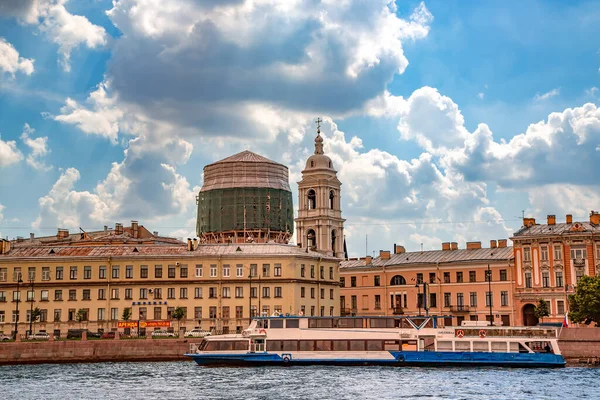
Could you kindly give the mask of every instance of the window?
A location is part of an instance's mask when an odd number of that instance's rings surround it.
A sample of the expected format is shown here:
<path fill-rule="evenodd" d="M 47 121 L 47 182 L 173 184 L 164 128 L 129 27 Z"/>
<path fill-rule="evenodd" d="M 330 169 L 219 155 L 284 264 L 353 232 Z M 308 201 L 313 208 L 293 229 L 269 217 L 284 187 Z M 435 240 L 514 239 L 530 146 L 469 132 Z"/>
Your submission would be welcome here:
<path fill-rule="evenodd" d="M 7 268 L 0 268 L 0 280 L 1 282 L 5 282 L 7 280 L 8 270 Z M 43 280 L 45 280 L 44 278 Z"/>
<path fill-rule="evenodd" d="M 270 264 L 263 264 L 262 269 L 262 277 L 269 277 L 270 275 Z"/>
<path fill-rule="evenodd" d="M 243 317 L 243 306 L 236 306 L 236 310 L 235 311 L 237 320 L 238 319 L 242 319 Z"/>
<path fill-rule="evenodd" d="M 257 264 L 250 264 L 250 273 L 251 277 L 257 277 L 258 275 L 257 270 L 258 272 L 258 268 Z"/>
<path fill-rule="evenodd" d="M 167 299 L 175 299 L 175 288 L 168 288 L 167 291 Z"/>
<path fill-rule="evenodd" d="M 584 259 L 584 261 L 587 257 L 587 250 L 584 248 L 572 248 L 571 251 L 571 259 L 575 260 L 576 259 Z"/>
<path fill-rule="evenodd" d="M 176 278 L 176 270 L 175 265 L 168 265 L 168 278 L 170 279 L 172 279 Z"/>
<path fill-rule="evenodd" d="M 77 278 L 77 266 L 71 266 L 70 269 L 70 279 L 72 280 L 76 280 Z"/>
<path fill-rule="evenodd" d="M 210 264 L 210 277 L 217 277 L 217 266 L 216 264 L 212 264 L 211 266 Z"/>
<path fill-rule="evenodd" d="M 224 264 L 223 267 L 223 277 L 230 277 L 230 265 L 228 264 Z"/>
<path fill-rule="evenodd" d="M 345 287 L 345 277 L 340 277 L 340 285 L 342 288 Z"/>
<path fill-rule="evenodd" d="M 305 298 L 305 287 L 301 287 L 301 298 Z"/>
<path fill-rule="evenodd" d="M 27 290 L 27 301 L 34 301 L 35 299 L 35 291 L 33 290 Z"/>
<path fill-rule="evenodd" d="M 154 299 L 162 299 L 162 289 L 160 288 L 155 288 L 153 291 L 153 295 Z"/>
<path fill-rule="evenodd" d="M 451 293 L 444 293 L 444 307 L 451 307 Z"/>
<path fill-rule="evenodd" d="M 476 282 L 476 271 L 469 271 L 469 282 Z"/>
<path fill-rule="evenodd" d="M 436 293 L 430 293 L 429 296 L 429 307 L 432 308 L 436 308 L 437 306 L 437 298 Z"/>
<path fill-rule="evenodd" d="M 111 289 L 111 299 L 119 299 L 119 290 L 118 288 L 115 288 Z"/>
<path fill-rule="evenodd" d="M 492 292 L 486 292 L 486 307 L 493 306 L 493 299 Z"/>
<path fill-rule="evenodd" d="M 310 189 L 307 194 L 308 205 L 308 209 L 311 210 L 316 208 L 316 194 L 314 190 L 312 189 Z M 315 166 L 314 165 L 313 161 L 311 161 L 311 167 Z"/>
<path fill-rule="evenodd" d="M 209 298 L 217 298 L 217 288 L 215 287 L 210 287 L 209 290 Z"/>
<path fill-rule="evenodd" d="M 435 284 L 436 282 L 436 273 L 429 273 L 429 283 L 431 284 Z"/>
<path fill-rule="evenodd" d="M 555 245 L 554 248 L 554 259 L 557 260 L 562 260 L 562 247 L 559 245 Z"/>
<path fill-rule="evenodd" d="M 188 276 L 188 266 L 185 264 L 180 266 L 180 278 L 187 278 Z"/>
<path fill-rule="evenodd" d="M 332 289 L 330 289 L 330 299 L 332 299 L 333 301 L 334 297 L 334 290 Z"/>
<path fill-rule="evenodd" d="M 14 303 L 15 301 L 17 302 L 21 300 L 21 296 L 20 291 L 13 291 L 13 296 L 12 298 Z"/>
<path fill-rule="evenodd" d="M 182 299 L 187 299 L 187 289 L 186 287 L 182 287 L 181 289 L 180 287 L 180 293 L 179 298 Z"/>
<path fill-rule="evenodd" d="M 125 291 L 125 299 L 127 300 L 131 300 L 132 298 L 132 291 L 134 291 L 130 288 L 126 288 Z"/>
<path fill-rule="evenodd" d="M 61 317 L 62 311 L 61 309 L 55 309 L 53 313 L 53 319 L 55 322 L 59 322 L 61 321 Z"/>
<path fill-rule="evenodd" d="M 281 264 L 274 264 L 274 276 L 278 277 L 282 276 L 282 269 Z"/>
<path fill-rule="evenodd" d="M 162 278 L 162 265 L 155 265 L 155 278 Z"/>
<path fill-rule="evenodd" d="M 275 287 L 274 290 L 274 297 L 277 298 L 281 298 L 282 296 L 282 287 Z"/>
<path fill-rule="evenodd" d="M 315 297 L 315 288 L 311 288 L 311 298 L 314 299 Z"/>
<path fill-rule="evenodd" d="M 0 311 L 0 323 L 4 323 L 6 322 L 5 317 L 5 311 Z"/>
<path fill-rule="evenodd" d="M 216 306 L 213 306 L 209 307 L 209 318 L 214 319 L 216 319 L 217 315 L 217 308 Z"/>
<path fill-rule="evenodd" d="M 106 266 L 102 265 L 100 266 L 99 267 L 99 279 L 106 279 Z"/>
<path fill-rule="evenodd" d="M 140 278 L 148 278 L 148 266 L 146 265 L 141 265 L 140 268 Z"/>
<path fill-rule="evenodd" d="M 162 307 L 154 307 L 154 318 L 155 320 L 159 320 L 162 319 Z"/>
<path fill-rule="evenodd" d="M 374 308 L 378 310 L 381 309 L 381 296 L 379 295 L 375 295 L 375 303 Z"/>
<path fill-rule="evenodd" d="M 76 300 L 76 289 L 70 289 L 69 292 L 69 300 L 72 301 Z"/>
<path fill-rule="evenodd" d="M 82 298 L 82 300 L 91 300 L 91 298 L 90 289 L 83 289 Z"/>
<path fill-rule="evenodd" d="M 263 287 L 262 290 L 262 297 L 265 298 L 269 298 L 270 296 L 270 287 Z"/>
<path fill-rule="evenodd" d="M 324 274 L 324 267 L 322 266 L 320 266 L 320 279 L 325 279 Z"/>
<path fill-rule="evenodd" d="M 444 278 L 444 283 L 449 283 L 451 282 L 450 273 L 451 272 L 444 272 L 443 276 Z"/>
<path fill-rule="evenodd" d="M 356 287 L 357 285 L 357 281 L 356 276 L 352 276 L 351 279 L 351 287 Z"/>
<path fill-rule="evenodd" d="M 565 304 L 563 300 L 558 300 L 557 303 L 557 314 L 564 314 L 565 312 Z"/>
<path fill-rule="evenodd" d="M 305 265 L 303 264 L 301 264 L 301 270 L 300 268 L 301 276 L 301 277 L 305 277 Z"/>
<path fill-rule="evenodd" d="M 311 265 L 311 278 L 315 278 L 315 266 L 313 265 Z"/>
<path fill-rule="evenodd" d="M 325 295 L 325 291 L 322 287 L 320 290 L 320 298 L 323 299 L 325 298 L 324 293 Z"/>
<path fill-rule="evenodd" d="M 113 320 L 117 320 L 119 319 L 119 315 L 118 308 L 111 308 L 111 312 L 110 319 Z"/>
<path fill-rule="evenodd" d="M 230 288 L 228 287 L 223 287 L 222 289 L 223 295 L 222 293 L 223 298 L 230 298 Z"/>
<path fill-rule="evenodd" d="M 6 302 L 6 292 L 4 291 L 0 291 L 0 302 Z"/>
<path fill-rule="evenodd" d="M 356 295 L 352 295 L 351 298 L 351 306 L 352 310 L 356 310 L 357 308 L 357 297 Z"/>
<path fill-rule="evenodd" d="M 549 260 L 549 256 L 548 247 L 546 246 L 541 246 L 540 250 L 541 260 L 543 261 L 547 261 Z"/>
<path fill-rule="evenodd" d="M 508 291 L 501 291 L 501 306 L 508 306 L 509 299 L 508 298 Z"/>
<path fill-rule="evenodd" d="M 47 322 L 48 318 L 48 310 L 46 309 L 41 309 L 40 312 L 39 321 L 42 322 Z"/>
<path fill-rule="evenodd" d="M 91 279 L 92 272 L 91 270 L 91 266 L 84 266 L 84 279 Z"/>
<path fill-rule="evenodd" d="M 250 297 L 253 298 L 257 298 L 258 296 L 258 288 L 256 287 L 251 287 L 250 290 Z"/>
<path fill-rule="evenodd" d="M 531 272 L 526 272 L 524 273 L 525 279 L 525 287 L 527 288 L 531 288 L 532 286 L 532 277 Z"/>
<path fill-rule="evenodd" d="M 404 285 L 406 285 L 406 281 L 404 277 L 400 275 L 396 275 L 391 279 L 390 284 L 391 286 Z"/>
<path fill-rule="evenodd" d="M 243 287 L 236 287 L 235 290 L 235 297 L 238 298 L 243 298 Z"/>
<path fill-rule="evenodd" d="M 329 267 L 329 279 L 332 280 L 334 279 L 334 269 L 333 267 Z"/>
<path fill-rule="evenodd" d="M 456 272 L 456 282 L 458 283 L 462 283 L 463 281 L 463 273 L 461 270 L 460 272 Z"/>
<path fill-rule="evenodd" d="M 140 307 L 139 310 L 139 319 L 142 320 L 146 320 L 148 315 L 146 307 Z"/>
<path fill-rule="evenodd" d="M 470 292 L 470 307 L 477 307 L 477 292 Z"/>
<path fill-rule="evenodd" d="M 49 299 L 49 291 L 47 290 L 42 290 L 40 300 L 43 301 L 48 301 Z"/>
<path fill-rule="evenodd" d="M 236 277 L 243 277 L 243 264 L 237 264 L 236 267 Z"/>
<path fill-rule="evenodd" d="M 28 270 L 28 280 L 35 280 L 36 270 L 36 268 L 34 267 L 29 267 Z"/>
<path fill-rule="evenodd" d="M 198 299 L 202 298 L 202 287 L 195 287 L 194 292 L 194 296 L 197 300 Z"/>
<path fill-rule="evenodd" d="M 579 283 L 580 279 L 584 276 L 584 269 L 582 268 L 576 268 L 576 283 Z"/>
<path fill-rule="evenodd" d="M 416 283 L 418 284 L 422 284 L 423 282 L 423 274 L 421 273 L 417 273 L 416 276 Z"/>
<path fill-rule="evenodd" d="M 374 286 L 376 286 L 376 287 L 380 286 L 380 277 L 379 275 L 375 275 L 374 278 Z"/>
<path fill-rule="evenodd" d="M 561 271 L 556 271 L 555 274 L 556 283 L 556 287 L 563 287 L 563 272 Z"/>
<path fill-rule="evenodd" d="M 148 290 L 145 288 L 140 288 L 139 293 L 139 298 L 142 299 L 147 299 L 148 297 Z"/>
<path fill-rule="evenodd" d="M 531 248 L 529 247 L 524 247 L 523 251 L 523 255 L 524 261 L 528 262 L 531 261 Z"/>
<path fill-rule="evenodd" d="M 485 270 L 484 277 L 485 281 L 488 282 L 492 281 L 492 275 L 493 273 L 491 269 L 487 269 L 489 270 Z"/>
<path fill-rule="evenodd" d="M 202 308 L 201 306 L 199 307 L 194 307 L 194 319 L 199 320 L 203 319 L 202 318 Z"/>
<path fill-rule="evenodd" d="M 120 267 L 117 265 L 113 266 L 112 267 L 112 279 L 119 279 L 120 277 Z"/>
<path fill-rule="evenodd" d="M 131 265 L 127 265 L 126 268 L 126 279 L 132 279 L 133 277 L 133 266 Z"/>
<path fill-rule="evenodd" d="M 310 316 L 315 316 L 315 306 L 311 306 Z"/>
<path fill-rule="evenodd" d="M 195 276 L 198 277 L 203 277 L 203 267 L 200 263 L 200 265 L 196 265 L 195 270 Z"/>
<path fill-rule="evenodd" d="M 104 321 L 106 317 L 105 308 L 98 308 L 97 315 L 97 319 L 100 321 Z"/>
<path fill-rule="evenodd" d="M 42 279 L 43 281 L 47 281 L 50 280 L 50 268 L 48 267 L 43 267 L 42 270 Z M 1 272 L 0 273 L 0 280 L 2 280 L 1 277 Z M 0 270 L 1 271 L 1 269 Z"/>
<path fill-rule="evenodd" d="M 73 321 L 75 320 L 76 310 L 74 309 L 68 309 L 68 321 Z"/>
<path fill-rule="evenodd" d="M 101 288 L 103 289 L 98 289 L 98 300 L 105 300 L 106 298 L 106 289 Z"/>
<path fill-rule="evenodd" d="M 545 288 L 549 288 L 550 286 L 550 276 L 549 271 L 542 271 L 542 286 Z"/>
<path fill-rule="evenodd" d="M 464 297 L 463 293 L 457 293 L 457 305 L 459 308 L 463 308 L 464 306 Z"/>
<path fill-rule="evenodd" d="M 505 269 L 501 269 L 500 272 L 500 281 L 507 281 L 507 270 Z"/>
<path fill-rule="evenodd" d="M 335 196 L 334 191 L 330 191 L 329 196 L 329 207 L 330 209 L 334 209 L 334 202 Z M 331 164 L 330 167 L 331 169 Z"/>

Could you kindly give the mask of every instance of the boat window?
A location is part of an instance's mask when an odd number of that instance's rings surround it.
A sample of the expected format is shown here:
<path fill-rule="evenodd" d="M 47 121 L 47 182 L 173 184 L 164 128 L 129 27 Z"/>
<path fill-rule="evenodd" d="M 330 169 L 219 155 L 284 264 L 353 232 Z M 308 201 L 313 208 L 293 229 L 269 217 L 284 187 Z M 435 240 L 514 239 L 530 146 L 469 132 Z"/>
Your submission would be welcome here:
<path fill-rule="evenodd" d="M 314 351 L 314 341 L 310 340 L 303 340 L 299 341 L 299 351 Z"/>
<path fill-rule="evenodd" d="M 233 341 L 221 341 L 220 343 L 219 350 L 232 350 L 233 348 Z"/>
<path fill-rule="evenodd" d="M 437 351 L 452 351 L 452 342 L 450 341 L 438 341 L 437 344 Z"/>
<path fill-rule="evenodd" d="M 299 320 L 297 319 L 287 319 L 286 322 L 286 328 L 299 328 Z"/>
<path fill-rule="evenodd" d="M 340 318 L 338 322 L 338 327 L 341 328 L 362 328 L 363 326 L 363 319 L 361 318 Z"/>
<path fill-rule="evenodd" d="M 493 342 L 491 343 L 492 347 L 492 352 L 507 352 L 507 343 L 505 342 Z"/>
<path fill-rule="evenodd" d="M 283 351 L 298 351 L 298 341 L 291 341 L 287 340 L 289 341 L 283 341 Z"/>
<path fill-rule="evenodd" d="M 336 351 L 348 351 L 348 341 L 344 340 L 335 340 L 337 341 L 333 341 L 333 350 Z"/>
<path fill-rule="evenodd" d="M 233 351 L 234 350 L 248 350 L 249 344 L 250 343 L 246 340 L 242 340 L 238 341 L 234 341 Z"/>
<path fill-rule="evenodd" d="M 353 351 L 365 351 L 365 341 L 363 340 L 353 340 L 349 342 L 350 344 L 350 350 Z"/>
<path fill-rule="evenodd" d="M 270 328 L 273 329 L 282 329 L 284 320 L 282 319 L 275 319 L 270 321 Z"/>
<path fill-rule="evenodd" d="M 488 352 L 489 350 L 489 342 L 487 341 L 474 341 L 473 344 L 473 352 Z"/>
<path fill-rule="evenodd" d="M 282 341 L 274 340 L 267 340 L 267 351 L 282 351 L 283 349 L 283 345 Z"/>
<path fill-rule="evenodd" d="M 320 340 L 316 341 L 316 350 L 319 351 L 331 351 L 332 349 L 331 341 L 323 341 Z"/>
<path fill-rule="evenodd" d="M 206 349 L 208 342 L 205 340 L 203 340 L 200 344 L 198 348 L 199 351 L 204 351 Z"/>
<path fill-rule="evenodd" d="M 519 344 L 519 353 L 529 353 L 529 350 L 520 343 Z"/>
<path fill-rule="evenodd" d="M 316 319 L 310 319 L 309 322 L 309 328 L 332 328 L 333 326 L 333 319 L 331 318 L 320 318 Z"/>
<path fill-rule="evenodd" d="M 377 341 L 371 340 L 369 341 L 367 341 L 367 350 L 370 351 L 382 351 L 383 349 L 383 342 L 378 340 Z"/>
<path fill-rule="evenodd" d="M 395 322 L 393 318 L 373 318 L 371 319 L 370 320 L 370 327 L 373 328 L 394 328 Z"/>
<path fill-rule="evenodd" d="M 468 341 L 456 341 L 455 343 L 455 347 L 456 351 L 470 351 L 470 342 Z"/>
<path fill-rule="evenodd" d="M 211 342 L 207 342 L 207 347 L 206 345 L 205 351 L 214 351 L 219 350 L 218 341 L 209 341 Z"/>

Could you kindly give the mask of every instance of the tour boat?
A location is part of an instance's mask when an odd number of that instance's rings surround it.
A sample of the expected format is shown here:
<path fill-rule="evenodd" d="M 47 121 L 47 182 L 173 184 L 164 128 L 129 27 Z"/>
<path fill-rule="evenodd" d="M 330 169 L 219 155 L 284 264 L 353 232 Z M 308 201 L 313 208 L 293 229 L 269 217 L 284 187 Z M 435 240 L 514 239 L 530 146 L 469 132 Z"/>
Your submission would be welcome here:
<path fill-rule="evenodd" d="M 566 365 L 558 345 L 558 332 L 556 328 L 479 326 L 465 321 L 465 326 L 448 327 L 438 326 L 438 317 L 286 317 L 256 317 L 247 329 L 239 334 L 231 334 L 208 336 L 199 344 L 192 344 L 187 356 L 193 358 L 200 366 L 230 365 L 243 366 L 266 365 L 361 365 L 422 366 L 491 366 L 514 367 L 562 367 Z"/>

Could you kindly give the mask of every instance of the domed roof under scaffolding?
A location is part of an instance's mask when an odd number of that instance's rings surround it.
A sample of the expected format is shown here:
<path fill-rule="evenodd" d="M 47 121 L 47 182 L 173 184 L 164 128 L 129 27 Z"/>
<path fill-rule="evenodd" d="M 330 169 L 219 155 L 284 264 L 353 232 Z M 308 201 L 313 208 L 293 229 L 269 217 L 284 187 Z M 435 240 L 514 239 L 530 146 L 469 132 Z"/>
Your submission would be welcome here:
<path fill-rule="evenodd" d="M 288 168 L 284 165 L 277 163 L 247 150 L 204 167 L 204 183 L 197 198 L 198 207 L 197 232 L 201 243 L 263 243 L 267 242 L 288 243 L 293 231 L 293 203 L 289 180 Z"/>

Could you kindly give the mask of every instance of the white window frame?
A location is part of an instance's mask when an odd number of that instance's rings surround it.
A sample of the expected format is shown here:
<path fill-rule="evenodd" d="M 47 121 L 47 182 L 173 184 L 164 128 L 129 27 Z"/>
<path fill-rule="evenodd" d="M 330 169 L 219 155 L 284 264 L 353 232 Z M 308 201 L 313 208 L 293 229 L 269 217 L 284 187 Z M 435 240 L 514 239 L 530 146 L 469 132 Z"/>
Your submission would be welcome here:
<path fill-rule="evenodd" d="M 198 277 L 203 277 L 203 265 L 201 264 L 197 265 L 196 264 L 195 271 L 195 276 Z"/>
<path fill-rule="evenodd" d="M 230 265 L 228 264 L 224 264 L 223 267 L 223 277 L 230 277 L 230 271 L 231 273 Z"/>
<path fill-rule="evenodd" d="M 243 264 L 237 264 L 236 267 L 236 277 L 243 277 Z"/>
<path fill-rule="evenodd" d="M 217 265 L 215 264 L 211 264 L 210 267 L 210 277 L 217 277 Z"/>

